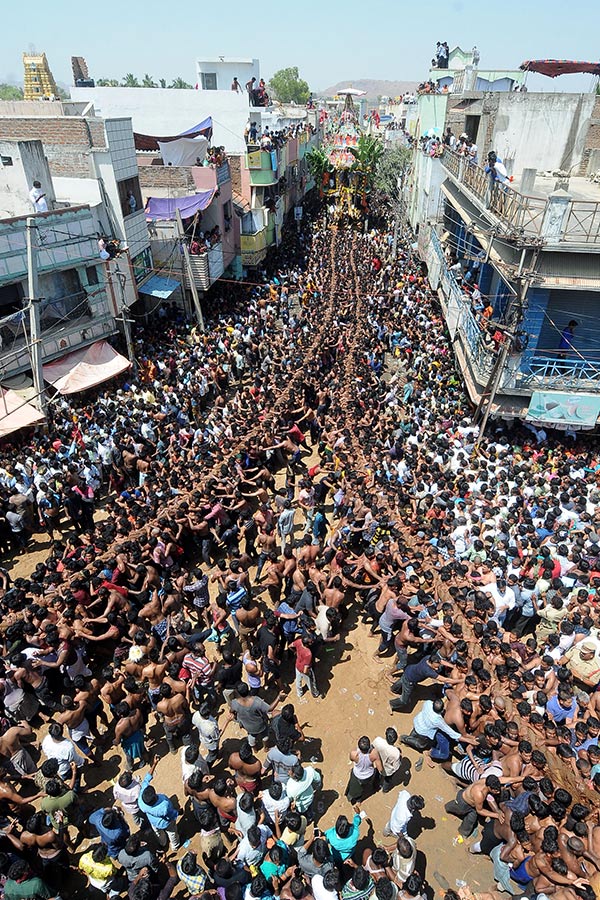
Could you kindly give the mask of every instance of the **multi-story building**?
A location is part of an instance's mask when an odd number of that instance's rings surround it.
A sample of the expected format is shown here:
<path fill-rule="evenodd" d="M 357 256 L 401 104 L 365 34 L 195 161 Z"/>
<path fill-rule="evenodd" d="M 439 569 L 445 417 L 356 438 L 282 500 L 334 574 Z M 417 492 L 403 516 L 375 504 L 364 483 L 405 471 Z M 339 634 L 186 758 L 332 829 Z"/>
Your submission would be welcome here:
<path fill-rule="evenodd" d="M 439 291 L 457 359 L 474 405 L 491 403 L 491 414 L 559 427 L 594 428 L 600 407 L 600 343 L 596 324 L 600 309 L 600 186 L 591 178 L 600 161 L 600 99 L 593 94 L 581 95 L 466 91 L 462 94 L 419 98 L 419 105 L 431 111 L 432 103 L 446 102 L 437 127 L 440 136 L 449 126 L 456 135 L 465 131 L 478 146 L 478 161 L 444 148 L 441 157 L 429 155 L 428 144 L 415 148 L 409 208 L 410 223 L 419 227 L 419 244 L 432 283 Z M 496 182 L 482 164 L 493 149 L 510 174 L 510 181 Z M 471 287 L 476 283 L 483 299 L 473 303 Z M 432 133 L 429 119 L 420 133 Z M 481 314 L 481 303 L 489 309 L 486 318 Z"/>
<path fill-rule="evenodd" d="M 228 159 L 224 153 L 217 160 L 206 165 L 164 166 L 160 157 L 151 152 L 139 152 L 138 157 L 141 189 L 145 199 L 146 214 L 155 266 L 164 270 L 146 285 L 152 287 L 153 282 L 159 292 L 169 288 L 162 280 L 166 278 L 177 281 L 189 290 L 190 270 L 198 292 L 206 292 L 229 269 L 232 275 L 240 274 L 236 267 L 239 251 L 239 220 L 233 209 L 232 184 Z M 181 233 L 177 218 L 178 210 L 191 247 L 194 251 L 185 258 L 180 251 Z"/>
<path fill-rule="evenodd" d="M 315 114 L 308 110 L 305 115 L 305 126 L 298 129 L 297 137 L 289 137 L 277 149 L 269 151 L 261 149 L 260 144 L 249 144 L 246 153 L 230 158 L 232 174 L 234 203 L 241 218 L 240 250 L 242 264 L 246 267 L 257 267 L 264 259 L 270 247 L 279 243 L 285 222 L 301 208 L 304 196 L 313 185 L 305 158 L 308 151 L 318 143 L 319 135 L 316 129 Z"/>
<path fill-rule="evenodd" d="M 131 121 L 127 119 L 104 120 L 92 114 L 83 116 L 77 113 L 81 111 L 62 103 L 20 103 L 16 105 L 19 114 L 11 114 L 15 105 L 0 102 L 0 141 L 17 142 L 39 140 L 43 148 L 43 157 L 47 160 L 56 201 L 62 206 L 69 204 L 86 204 L 104 207 L 106 215 L 105 227 L 107 236 L 119 239 L 128 249 L 138 284 L 150 273 L 152 266 L 150 243 L 142 201 Z M 14 215 L 13 196 L 8 200 L 8 207 L 0 184 L 0 215 Z M 24 189 L 20 211 L 29 208 L 27 192 L 31 187 L 31 180 Z M 2 209 L 3 195 L 6 203 Z M 5 168 L 4 177 L 9 177 Z"/>
<path fill-rule="evenodd" d="M 251 107 L 248 93 L 231 91 L 231 83 L 235 75 L 243 89 L 252 76 L 261 79 L 258 60 L 222 58 L 215 60 L 199 60 L 197 64 L 197 90 L 105 88 L 71 88 L 71 98 L 78 103 L 92 103 L 96 113 L 105 116 L 132 116 L 136 145 L 141 148 L 154 140 L 157 150 L 137 152 L 144 199 L 181 199 L 213 189 L 212 181 L 217 178 L 216 191 L 208 208 L 202 209 L 202 230 L 219 225 L 223 236 L 221 257 L 218 250 L 214 252 L 215 262 L 193 262 L 204 270 L 203 280 L 214 281 L 213 273 L 229 267 L 233 275 L 240 275 L 244 266 L 257 266 L 264 258 L 269 248 L 279 242 L 284 221 L 300 203 L 305 192 L 312 186 L 304 159 L 306 152 L 318 139 L 309 128 L 303 130 L 302 125 L 315 125 L 316 113 L 297 106 Z M 229 164 L 214 175 L 204 172 L 202 166 L 164 165 L 158 150 L 159 135 L 183 138 L 197 126 L 210 123 L 212 146 L 225 146 Z M 260 143 L 248 145 L 246 139 L 251 123 L 256 125 L 259 140 L 267 126 L 272 134 L 298 124 L 303 132 L 272 152 L 261 150 Z M 177 226 L 150 216 L 152 237 L 159 260 L 172 260 L 170 250 Z M 235 255 L 231 258 L 232 245 L 240 233 Z"/>
<path fill-rule="evenodd" d="M 244 92 L 246 84 L 254 77 L 258 86 L 260 78 L 260 65 L 258 59 L 248 58 L 237 58 L 218 57 L 196 61 L 196 89 L 202 91 L 221 91 L 230 90 L 235 77 Z"/>
<path fill-rule="evenodd" d="M 444 91 L 460 94 L 466 91 L 495 92 L 513 91 L 521 87 L 525 80 L 525 71 L 519 70 L 483 69 L 479 67 L 479 51 L 475 48 L 467 52 L 457 45 L 449 53 L 448 64 L 447 68 L 432 67 L 429 71 L 428 79 Z"/>
<path fill-rule="evenodd" d="M 108 231 L 107 209 L 102 205 L 73 204 L 62 208 L 58 203 L 50 172 L 39 141 L 10 142 L 2 141 L 0 145 L 2 164 L 0 171 L 0 202 L 6 213 L 7 201 L 14 200 L 14 216 L 3 215 L 0 222 L 0 382 L 31 369 L 30 348 L 31 336 L 26 308 L 29 297 L 26 227 L 28 219 L 32 216 L 35 234 L 41 345 L 42 360 L 48 362 L 101 340 L 118 331 L 116 319 L 123 306 L 132 300 L 133 288 L 126 259 L 106 264 L 100 257 L 97 235 Z M 30 204 L 29 210 L 23 200 L 34 178 L 44 184 L 49 210 L 35 214 Z M 124 281 L 119 280 L 114 268 L 119 262 Z"/>

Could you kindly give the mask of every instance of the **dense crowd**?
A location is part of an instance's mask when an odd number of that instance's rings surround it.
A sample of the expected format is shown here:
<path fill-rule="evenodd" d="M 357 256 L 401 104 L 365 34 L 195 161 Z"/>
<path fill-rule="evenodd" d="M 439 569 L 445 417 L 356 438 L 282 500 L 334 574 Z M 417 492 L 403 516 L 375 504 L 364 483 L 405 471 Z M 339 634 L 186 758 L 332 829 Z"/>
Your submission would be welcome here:
<path fill-rule="evenodd" d="M 596 607 L 600 558 L 598 466 L 592 444 L 574 448 L 498 424 L 480 444 L 454 364 L 440 309 L 408 240 L 392 260 L 392 235 L 384 229 L 364 234 L 309 224 L 289 236 L 263 286 L 233 289 L 204 335 L 167 310 L 138 337 L 139 371 L 127 381 L 78 402 L 57 399 L 47 433 L 3 449 L 0 466 L 4 558 L 28 551 L 32 533 L 45 528 L 53 549 L 26 579 L 1 571 L 2 670 L 0 875 L 6 900 L 72 895 L 73 865 L 96 895 L 165 900 L 180 884 L 191 896 L 288 900 L 419 900 L 432 892 L 419 861 L 415 826 L 429 798 L 398 788 L 404 767 L 401 744 L 418 751 L 415 767 L 443 765 L 459 787 L 446 812 L 461 819 L 458 842 L 481 830 L 469 851 L 491 856 L 498 891 L 592 900 L 599 878 L 600 713 L 596 702 L 600 653 Z M 334 817 L 321 800 L 323 783 L 288 692 L 320 698 L 334 645 L 352 628 L 371 628 L 375 665 L 391 660 L 390 726 L 380 736 L 360 736 L 353 750 L 345 804 Z M 384 833 L 365 839 L 361 802 L 375 791 L 392 792 Z M 180 755 L 184 807 L 160 790 L 155 766 L 167 751 Z M 121 769 L 99 802 L 92 790 L 110 746 L 121 749 Z M 223 753 L 223 735 L 234 721 L 241 732 L 231 753 Z M 399 735 L 400 713 L 414 713 L 411 726 Z M 184 836 L 192 835 L 195 849 L 180 847 Z"/>

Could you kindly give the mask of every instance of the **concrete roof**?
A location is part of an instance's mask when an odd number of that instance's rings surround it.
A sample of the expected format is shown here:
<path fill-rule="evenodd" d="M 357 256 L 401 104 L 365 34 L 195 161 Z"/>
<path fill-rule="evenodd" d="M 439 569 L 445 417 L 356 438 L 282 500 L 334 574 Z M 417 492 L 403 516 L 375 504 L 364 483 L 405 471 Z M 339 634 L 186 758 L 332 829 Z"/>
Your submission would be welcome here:
<path fill-rule="evenodd" d="M 600 202 L 600 184 L 592 182 L 587 178 L 579 176 L 570 176 L 569 185 L 567 192 L 572 198 L 577 200 L 594 201 Z M 535 181 L 534 189 L 527 193 L 531 196 L 544 199 L 554 192 L 558 176 L 537 175 Z M 520 190 L 521 174 L 515 174 L 512 186 L 517 190 Z"/>

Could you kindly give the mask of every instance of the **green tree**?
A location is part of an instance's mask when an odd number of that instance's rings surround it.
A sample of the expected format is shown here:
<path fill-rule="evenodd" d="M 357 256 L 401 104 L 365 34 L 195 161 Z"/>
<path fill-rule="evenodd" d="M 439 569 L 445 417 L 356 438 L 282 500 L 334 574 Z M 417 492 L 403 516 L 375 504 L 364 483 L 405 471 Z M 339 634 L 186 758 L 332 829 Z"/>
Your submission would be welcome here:
<path fill-rule="evenodd" d="M 283 103 L 289 103 L 293 102 L 300 105 L 306 104 L 310 95 L 310 90 L 307 82 L 300 78 L 298 67 L 294 66 L 279 70 L 272 76 L 269 82 L 269 87 L 276 99 Z"/>
<path fill-rule="evenodd" d="M 324 172 L 331 172 L 333 168 L 325 151 L 321 148 L 317 147 L 313 147 L 306 155 L 306 161 L 308 169 L 315 181 L 320 187 Z"/>
<path fill-rule="evenodd" d="M 384 152 L 384 147 L 380 138 L 365 134 L 361 134 L 358 139 L 356 146 L 348 148 L 350 153 L 354 156 L 355 160 L 352 169 L 366 174 L 370 183 L 373 182 L 378 164 Z"/>
<path fill-rule="evenodd" d="M 397 145 L 383 151 L 376 168 L 374 184 L 391 206 L 395 206 L 400 201 L 401 191 L 405 183 L 412 164 L 412 149 Z"/>
<path fill-rule="evenodd" d="M 159 86 L 162 88 L 167 88 L 167 83 L 165 78 L 160 78 L 159 81 Z"/>
<path fill-rule="evenodd" d="M 5 83 L 0 83 L 0 100 L 23 100 L 23 89 L 17 86 Z"/>
<path fill-rule="evenodd" d="M 157 83 L 153 80 L 152 76 L 146 73 L 143 77 L 142 82 L 142 87 L 149 88 L 157 88 Z"/>
<path fill-rule="evenodd" d="M 193 86 L 180 77 L 178 77 L 172 81 L 169 87 L 175 89 L 191 89 Z"/>
<path fill-rule="evenodd" d="M 131 73 L 127 73 L 124 77 L 122 81 L 122 86 L 127 87 L 140 87 L 139 81 L 137 77 Z"/>

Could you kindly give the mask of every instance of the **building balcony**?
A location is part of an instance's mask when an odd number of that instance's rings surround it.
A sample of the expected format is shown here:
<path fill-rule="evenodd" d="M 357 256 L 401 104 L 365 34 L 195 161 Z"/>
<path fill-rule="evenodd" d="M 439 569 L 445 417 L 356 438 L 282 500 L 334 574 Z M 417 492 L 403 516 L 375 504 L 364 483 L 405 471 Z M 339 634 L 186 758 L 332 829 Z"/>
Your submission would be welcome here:
<path fill-rule="evenodd" d="M 433 283 L 438 283 L 441 289 L 438 293 L 449 332 L 454 344 L 457 358 L 468 387 L 472 386 L 479 393 L 488 382 L 498 351 L 493 345 L 473 313 L 468 298 L 448 268 L 438 235 L 432 227 L 423 254 Z M 574 392 L 598 392 L 600 388 L 600 360 L 592 360 L 582 357 L 572 358 L 536 352 L 536 348 L 531 346 L 523 352 L 511 354 L 500 385 L 500 392 L 530 395 L 537 390 L 568 390 Z"/>
<path fill-rule="evenodd" d="M 38 229 L 38 248 L 37 261 L 39 274 L 69 268 L 82 264 L 96 263 L 98 258 L 97 232 L 98 228 L 97 219 L 87 205 L 54 210 L 33 216 Z M 27 216 L 16 217 L 0 221 L 0 283 L 11 282 L 27 276 L 26 228 Z"/>
<path fill-rule="evenodd" d="M 73 350 L 79 349 L 109 336 L 117 331 L 116 321 L 106 302 L 95 304 L 94 309 L 61 322 L 42 322 L 41 341 L 43 362 L 47 363 Z M 29 337 L 25 337 L 24 328 L 28 327 L 24 322 L 19 331 L 11 330 L 10 334 L 4 326 L 0 330 L 2 341 L 2 351 L 0 355 L 0 382 L 32 369 L 29 351 Z"/>
<path fill-rule="evenodd" d="M 525 243 L 543 240 L 546 245 L 559 247 L 564 250 L 590 249 L 594 246 L 600 247 L 600 195 L 595 186 L 576 178 L 571 178 L 568 189 L 576 193 L 582 191 L 599 196 L 592 199 L 580 199 L 565 191 L 552 191 L 553 185 L 541 184 L 542 179 L 535 179 L 536 196 L 522 193 L 511 186 L 493 183 L 483 167 L 469 162 L 467 158 L 445 148 L 440 161 L 451 179 L 463 189 L 466 196 L 484 210 L 487 216 L 498 229 L 498 234 L 503 233 L 512 240 Z M 539 196 L 537 186 L 540 181 Z"/>
<path fill-rule="evenodd" d="M 525 353 L 514 384 L 517 388 L 530 390 L 549 389 L 598 392 L 600 388 L 600 362 L 581 358 L 571 358 L 556 356 L 536 355 L 534 350 L 531 359 L 525 359 Z"/>
<path fill-rule="evenodd" d="M 257 266 L 265 257 L 268 249 L 275 241 L 275 226 L 274 222 L 270 222 L 267 226 L 252 234 L 240 234 L 240 245 L 243 266 Z"/>
<path fill-rule="evenodd" d="M 222 276 L 225 269 L 222 243 L 219 242 L 208 249 L 203 253 L 196 255 L 190 254 L 189 258 L 194 278 L 194 282 L 197 288 L 203 291 L 208 290 L 215 281 Z M 186 266 L 184 268 L 184 283 L 186 288 L 190 289 L 189 279 Z"/>

